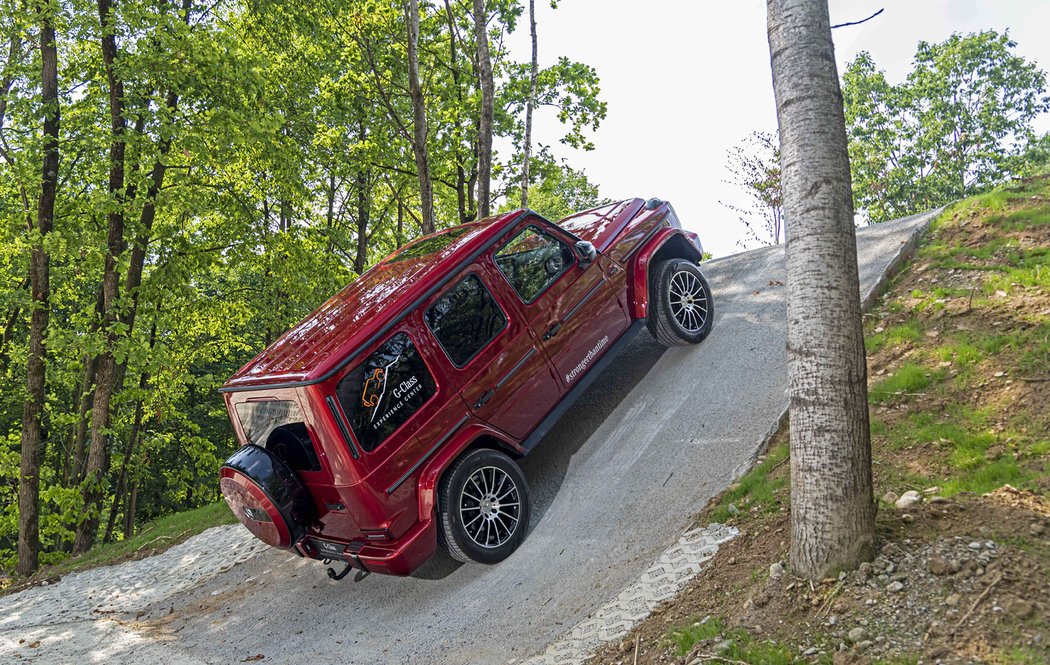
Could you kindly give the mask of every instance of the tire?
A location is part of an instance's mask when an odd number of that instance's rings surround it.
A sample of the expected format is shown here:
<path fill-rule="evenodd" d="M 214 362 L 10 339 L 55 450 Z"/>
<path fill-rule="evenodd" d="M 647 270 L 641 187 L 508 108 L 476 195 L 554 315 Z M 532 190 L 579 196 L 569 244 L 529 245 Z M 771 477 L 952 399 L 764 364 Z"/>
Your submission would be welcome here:
<path fill-rule="evenodd" d="M 697 344 L 707 337 L 712 327 L 714 312 L 714 305 L 709 286 L 696 264 L 686 259 L 669 259 L 654 266 L 650 274 L 650 309 L 647 325 L 654 338 L 661 344 L 668 347 Z"/>
<path fill-rule="evenodd" d="M 531 501 L 526 480 L 519 467 L 503 453 L 489 449 L 475 449 L 464 454 L 445 473 L 439 488 L 439 530 L 440 542 L 453 558 L 459 561 L 495 564 L 505 559 L 518 548 L 525 537 L 531 513 Z"/>
<path fill-rule="evenodd" d="M 289 549 L 304 538 L 308 527 L 317 519 L 312 497 L 297 475 L 281 460 L 268 450 L 255 445 L 245 445 L 233 454 L 220 468 L 220 488 L 224 498 L 239 521 L 260 540 L 276 548 Z"/>

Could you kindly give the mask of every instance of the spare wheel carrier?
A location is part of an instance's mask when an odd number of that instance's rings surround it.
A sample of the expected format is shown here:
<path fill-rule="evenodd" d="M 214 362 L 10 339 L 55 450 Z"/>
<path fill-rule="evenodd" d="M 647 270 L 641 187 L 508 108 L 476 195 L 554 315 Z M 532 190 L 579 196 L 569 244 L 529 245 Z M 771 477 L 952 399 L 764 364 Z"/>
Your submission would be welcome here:
<path fill-rule="evenodd" d="M 315 520 L 316 513 L 312 498 L 296 474 L 279 459 L 264 448 L 254 445 L 246 445 L 233 454 L 220 468 L 220 486 L 223 496 L 239 521 L 257 538 L 274 547 L 288 549 L 302 540 L 308 528 Z"/>

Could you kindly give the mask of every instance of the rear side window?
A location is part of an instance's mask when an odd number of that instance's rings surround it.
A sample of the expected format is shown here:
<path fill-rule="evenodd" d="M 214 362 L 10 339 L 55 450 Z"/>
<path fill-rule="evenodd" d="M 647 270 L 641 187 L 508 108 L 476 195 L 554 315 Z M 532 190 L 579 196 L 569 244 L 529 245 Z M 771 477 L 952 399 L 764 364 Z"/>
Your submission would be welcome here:
<path fill-rule="evenodd" d="M 427 310 L 425 317 L 427 324 L 454 364 L 461 368 L 506 327 L 507 319 L 477 275 L 471 274 L 461 281 Z"/>
<path fill-rule="evenodd" d="M 338 383 L 336 395 L 362 448 L 366 451 L 372 451 L 416 412 L 435 393 L 435 382 L 407 333 L 398 333 L 388 340 Z"/>
<path fill-rule="evenodd" d="M 571 249 L 564 243 L 533 226 L 527 226 L 495 254 L 495 263 L 525 303 L 533 302 L 560 276 L 572 266 L 574 260 Z"/>
<path fill-rule="evenodd" d="M 287 464 L 292 469 L 298 471 L 320 471 L 320 464 L 312 441 L 306 428 L 301 410 L 296 402 L 284 400 L 268 400 L 245 402 L 236 405 L 235 409 L 248 443 L 265 448 Z"/>

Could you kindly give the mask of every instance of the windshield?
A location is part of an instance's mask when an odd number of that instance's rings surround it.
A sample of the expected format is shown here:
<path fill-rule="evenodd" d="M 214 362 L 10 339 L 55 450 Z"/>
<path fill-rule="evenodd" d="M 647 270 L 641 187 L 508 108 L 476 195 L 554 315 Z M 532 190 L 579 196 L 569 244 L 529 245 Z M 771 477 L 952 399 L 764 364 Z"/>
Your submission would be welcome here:
<path fill-rule="evenodd" d="M 458 239 L 474 229 L 470 226 L 460 226 L 419 240 L 406 246 L 391 258 L 387 262 L 398 262 L 422 257 L 437 253 L 445 249 Z"/>

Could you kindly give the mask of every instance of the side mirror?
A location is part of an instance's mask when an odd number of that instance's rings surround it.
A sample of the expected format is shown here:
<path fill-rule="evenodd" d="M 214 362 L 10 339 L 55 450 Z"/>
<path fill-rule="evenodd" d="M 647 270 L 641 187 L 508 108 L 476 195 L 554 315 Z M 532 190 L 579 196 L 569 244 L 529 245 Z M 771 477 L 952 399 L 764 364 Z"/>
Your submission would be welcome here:
<path fill-rule="evenodd" d="M 575 243 L 575 250 L 581 261 L 585 266 L 591 263 L 597 258 L 597 250 L 591 242 L 583 240 L 581 240 Z"/>

